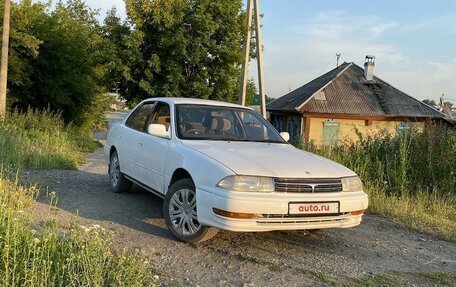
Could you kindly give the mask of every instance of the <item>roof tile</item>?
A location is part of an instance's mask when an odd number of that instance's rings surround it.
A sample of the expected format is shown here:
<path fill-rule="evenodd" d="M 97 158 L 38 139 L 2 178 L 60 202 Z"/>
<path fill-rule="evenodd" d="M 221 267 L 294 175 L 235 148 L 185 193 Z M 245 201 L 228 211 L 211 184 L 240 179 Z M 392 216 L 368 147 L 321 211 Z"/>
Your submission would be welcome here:
<path fill-rule="evenodd" d="M 306 113 L 342 114 L 357 115 L 415 117 L 427 117 L 444 118 L 443 114 L 395 88 L 377 77 L 374 77 L 374 82 L 367 82 L 364 77 L 364 72 L 362 68 L 353 63 L 345 63 L 340 66 L 317 78 L 297 89 L 275 100 L 267 105 L 267 110 L 272 112 L 276 111 L 287 112 L 296 112 L 296 108 L 305 103 L 300 112 Z M 318 100 L 311 96 L 321 89 L 324 91 L 326 100 Z"/>

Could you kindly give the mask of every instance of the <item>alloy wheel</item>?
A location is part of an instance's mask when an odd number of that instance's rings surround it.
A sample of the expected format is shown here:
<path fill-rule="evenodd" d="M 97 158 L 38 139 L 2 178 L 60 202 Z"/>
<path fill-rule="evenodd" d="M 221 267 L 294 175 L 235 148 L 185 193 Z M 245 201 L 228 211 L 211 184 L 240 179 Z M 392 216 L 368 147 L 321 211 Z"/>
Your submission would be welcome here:
<path fill-rule="evenodd" d="M 111 163 L 109 172 L 110 174 L 110 180 L 112 187 L 116 187 L 117 186 L 119 182 L 120 172 L 120 168 L 119 161 L 117 156 L 113 156 L 111 159 Z"/>
<path fill-rule="evenodd" d="M 174 230 L 180 234 L 186 236 L 195 234 L 202 228 L 197 218 L 196 196 L 195 192 L 190 189 L 179 189 L 173 194 L 169 203 L 169 216 Z"/>

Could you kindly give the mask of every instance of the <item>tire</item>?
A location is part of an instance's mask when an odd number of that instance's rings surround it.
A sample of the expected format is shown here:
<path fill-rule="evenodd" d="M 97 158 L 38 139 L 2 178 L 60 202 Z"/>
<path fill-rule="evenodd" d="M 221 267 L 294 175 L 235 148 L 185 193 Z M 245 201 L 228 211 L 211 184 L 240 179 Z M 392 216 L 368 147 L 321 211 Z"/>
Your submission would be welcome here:
<path fill-rule="evenodd" d="M 114 151 L 111 156 L 110 159 L 108 173 L 109 173 L 110 185 L 113 192 L 118 193 L 127 192 L 131 189 L 132 183 L 130 180 L 126 179 L 124 175 L 122 173 L 120 167 L 120 162 L 118 156 L 117 151 Z"/>
<path fill-rule="evenodd" d="M 164 218 L 167 226 L 170 231 L 175 237 L 184 242 L 191 243 L 199 243 L 210 239 L 216 235 L 219 229 L 212 227 L 204 226 L 199 223 L 197 219 L 196 193 L 194 184 L 191 179 L 182 179 L 172 184 L 169 189 L 165 197 L 163 209 Z"/>

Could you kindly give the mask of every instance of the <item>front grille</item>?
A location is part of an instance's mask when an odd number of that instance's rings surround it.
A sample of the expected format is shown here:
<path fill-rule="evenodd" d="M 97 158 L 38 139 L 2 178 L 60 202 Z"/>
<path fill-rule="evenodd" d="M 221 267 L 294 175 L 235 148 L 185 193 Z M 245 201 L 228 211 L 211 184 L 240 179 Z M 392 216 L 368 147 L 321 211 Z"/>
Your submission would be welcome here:
<path fill-rule="evenodd" d="M 301 193 L 321 193 L 340 192 L 343 190 L 342 183 L 340 179 L 301 179 L 279 178 L 274 178 L 275 187 L 275 191 L 278 192 Z"/>
<path fill-rule="evenodd" d="M 293 218 L 320 217 L 342 216 L 345 216 L 351 214 L 348 212 L 341 212 L 343 213 L 325 214 L 291 214 L 293 215 L 287 214 L 263 214 L 261 215 L 263 219 L 286 219 Z"/>
<path fill-rule="evenodd" d="M 303 224 L 313 224 L 317 223 L 326 224 L 338 222 L 346 222 L 350 220 L 350 213 L 344 213 L 329 215 L 308 216 L 296 215 L 285 215 L 267 214 L 263 214 L 262 218 L 258 218 L 256 222 L 263 225 L 274 224 L 286 224 L 290 225 Z"/>

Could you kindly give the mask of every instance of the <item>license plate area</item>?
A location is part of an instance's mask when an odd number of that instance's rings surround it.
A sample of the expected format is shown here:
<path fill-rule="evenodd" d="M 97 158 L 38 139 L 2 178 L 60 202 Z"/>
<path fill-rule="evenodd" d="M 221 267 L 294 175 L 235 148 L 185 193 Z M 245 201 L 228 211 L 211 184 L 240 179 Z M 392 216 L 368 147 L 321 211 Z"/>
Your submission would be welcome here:
<path fill-rule="evenodd" d="M 340 213 L 340 202 L 336 201 L 332 202 L 293 202 L 289 203 L 289 214 L 292 215 L 332 215 Z"/>

